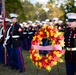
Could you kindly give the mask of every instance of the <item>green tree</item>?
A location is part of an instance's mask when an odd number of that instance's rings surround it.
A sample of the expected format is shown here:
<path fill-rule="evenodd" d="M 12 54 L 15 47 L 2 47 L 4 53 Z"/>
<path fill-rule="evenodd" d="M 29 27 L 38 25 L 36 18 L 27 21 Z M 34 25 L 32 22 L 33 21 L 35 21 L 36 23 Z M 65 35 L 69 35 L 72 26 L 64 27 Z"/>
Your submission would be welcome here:
<path fill-rule="evenodd" d="M 6 15 L 8 18 L 10 13 L 15 13 L 19 15 L 20 21 L 23 19 L 25 19 L 25 16 L 23 16 L 24 12 L 22 12 L 23 10 L 23 8 L 20 0 L 5 0 L 5 5 L 6 11 Z"/>
<path fill-rule="evenodd" d="M 65 7 L 66 5 L 65 11 L 66 9 L 66 13 L 73 12 L 75 12 L 76 14 L 76 6 L 74 6 L 74 0 L 70 0 L 66 3 Z"/>
<path fill-rule="evenodd" d="M 32 20 L 33 21 L 37 19 L 38 17 L 36 11 L 36 7 L 27 0 L 24 2 L 23 2 L 22 6 L 23 4 L 23 8 L 26 18 L 26 22 L 28 20 Z"/>
<path fill-rule="evenodd" d="M 47 16 L 47 12 L 44 10 L 43 5 L 38 2 L 35 4 L 36 10 L 36 11 L 38 18 L 40 21 L 44 20 L 48 18 Z"/>

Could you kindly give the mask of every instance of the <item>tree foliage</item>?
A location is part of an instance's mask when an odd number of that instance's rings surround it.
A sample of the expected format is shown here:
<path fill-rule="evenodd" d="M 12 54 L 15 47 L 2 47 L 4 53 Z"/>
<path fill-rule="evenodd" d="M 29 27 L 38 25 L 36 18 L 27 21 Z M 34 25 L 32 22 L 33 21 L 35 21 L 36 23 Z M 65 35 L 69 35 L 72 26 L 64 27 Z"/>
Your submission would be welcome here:
<path fill-rule="evenodd" d="M 14 13 L 18 14 L 20 19 L 23 20 L 21 19 L 25 19 L 25 16 L 23 14 L 25 13 L 21 11 L 23 11 L 23 8 L 20 0 L 5 0 L 5 5 L 6 11 L 6 15 L 8 18 L 10 13 Z"/>
<path fill-rule="evenodd" d="M 32 21 L 39 20 L 41 21 L 46 19 L 47 18 L 52 19 L 54 17 L 58 17 L 60 19 L 64 20 L 66 15 L 66 13 L 71 12 L 76 12 L 76 6 L 74 6 L 74 0 L 64 0 L 65 4 L 63 3 L 59 6 L 61 7 L 58 7 L 59 3 L 57 4 L 54 2 L 58 1 L 58 2 L 61 0 L 49 0 L 49 1 L 46 5 L 46 7 L 50 10 L 46 12 L 43 8 L 43 5 L 37 2 L 35 5 L 31 4 L 29 0 L 25 0 L 23 3 L 22 0 L 5 0 L 6 15 L 8 18 L 10 13 L 14 13 L 18 14 L 21 22 L 23 21 L 32 20 Z"/>

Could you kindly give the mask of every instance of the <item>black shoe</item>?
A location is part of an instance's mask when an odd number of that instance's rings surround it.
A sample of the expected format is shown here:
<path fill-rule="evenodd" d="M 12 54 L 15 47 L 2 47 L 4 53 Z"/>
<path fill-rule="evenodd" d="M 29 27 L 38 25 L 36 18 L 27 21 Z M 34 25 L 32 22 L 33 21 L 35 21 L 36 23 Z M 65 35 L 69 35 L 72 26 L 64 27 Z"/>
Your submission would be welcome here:
<path fill-rule="evenodd" d="M 19 72 L 21 73 L 26 71 L 24 67 L 24 70 L 20 70 Z"/>

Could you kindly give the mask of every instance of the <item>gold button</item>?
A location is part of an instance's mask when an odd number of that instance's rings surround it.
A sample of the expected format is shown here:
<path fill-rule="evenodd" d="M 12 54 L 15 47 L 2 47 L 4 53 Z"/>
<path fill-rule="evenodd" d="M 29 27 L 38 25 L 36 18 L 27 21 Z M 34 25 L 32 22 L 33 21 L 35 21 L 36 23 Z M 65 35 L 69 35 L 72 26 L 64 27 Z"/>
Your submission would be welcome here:
<path fill-rule="evenodd" d="M 70 41 L 70 39 L 67 40 Z"/>
<path fill-rule="evenodd" d="M 72 33 L 72 31 L 69 32 Z"/>
<path fill-rule="evenodd" d="M 16 40 L 18 40 L 17 38 Z"/>
<path fill-rule="evenodd" d="M 71 38 L 71 36 L 68 37 Z"/>
<path fill-rule="evenodd" d="M 68 44 L 70 43 L 69 41 Z"/>

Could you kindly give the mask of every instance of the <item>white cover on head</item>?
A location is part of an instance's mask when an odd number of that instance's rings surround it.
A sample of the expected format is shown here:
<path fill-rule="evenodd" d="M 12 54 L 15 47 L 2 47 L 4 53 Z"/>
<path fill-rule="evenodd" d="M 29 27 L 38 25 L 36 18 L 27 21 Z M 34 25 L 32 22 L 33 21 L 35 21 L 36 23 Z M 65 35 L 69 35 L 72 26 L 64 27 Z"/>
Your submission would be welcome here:
<path fill-rule="evenodd" d="M 61 20 L 57 21 L 60 23 L 63 23 L 63 21 Z"/>
<path fill-rule="evenodd" d="M 26 25 L 27 23 L 26 22 L 22 22 L 22 24 Z"/>
<path fill-rule="evenodd" d="M 28 23 L 32 23 L 33 22 L 29 20 Z"/>
<path fill-rule="evenodd" d="M 52 20 L 53 21 L 55 21 L 59 19 L 54 17 Z"/>
<path fill-rule="evenodd" d="M 41 21 L 37 20 L 34 22 L 41 23 L 39 22 Z"/>
<path fill-rule="evenodd" d="M 0 22 L 3 22 L 2 18 L 1 20 L 0 18 Z"/>
<path fill-rule="evenodd" d="M 51 20 L 47 19 L 46 18 L 45 22 L 49 22 Z"/>
<path fill-rule="evenodd" d="M 8 18 L 5 18 L 5 21 L 11 22 L 12 21 Z"/>
<path fill-rule="evenodd" d="M 66 17 L 68 17 L 68 19 L 76 19 L 76 13 L 68 13 L 67 12 Z"/>
<path fill-rule="evenodd" d="M 12 14 L 11 12 L 10 17 L 18 17 L 18 15 L 13 13 Z"/>

